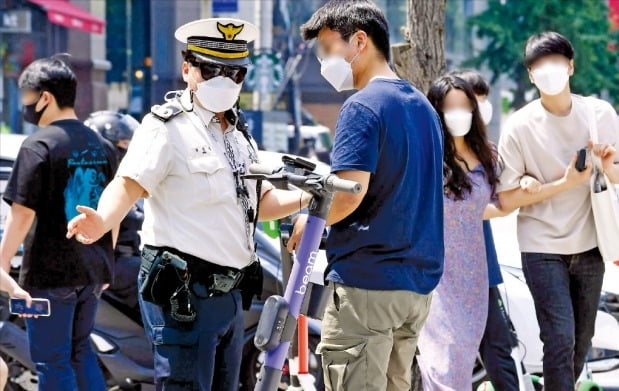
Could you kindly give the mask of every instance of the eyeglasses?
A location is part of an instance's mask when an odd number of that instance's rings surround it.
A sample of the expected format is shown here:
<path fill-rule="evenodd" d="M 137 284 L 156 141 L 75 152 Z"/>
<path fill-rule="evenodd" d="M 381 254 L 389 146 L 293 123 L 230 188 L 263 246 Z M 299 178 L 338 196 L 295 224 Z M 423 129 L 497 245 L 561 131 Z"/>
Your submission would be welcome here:
<path fill-rule="evenodd" d="M 247 68 L 242 66 L 236 66 L 224 65 L 206 62 L 200 62 L 194 59 L 188 59 L 187 61 L 194 67 L 200 68 L 202 78 L 206 81 L 215 77 L 220 76 L 228 77 L 237 84 L 243 82 L 247 73 Z"/>

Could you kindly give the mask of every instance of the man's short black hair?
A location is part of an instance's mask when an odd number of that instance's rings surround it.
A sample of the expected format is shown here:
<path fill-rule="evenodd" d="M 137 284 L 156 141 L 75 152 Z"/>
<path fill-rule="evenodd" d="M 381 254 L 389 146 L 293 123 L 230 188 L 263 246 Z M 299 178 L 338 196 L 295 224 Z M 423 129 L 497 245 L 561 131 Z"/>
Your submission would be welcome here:
<path fill-rule="evenodd" d="M 27 66 L 20 76 L 18 82 L 19 89 L 29 89 L 37 91 L 49 91 L 55 98 L 59 108 L 74 107 L 75 103 L 77 84 L 77 79 L 74 73 L 68 64 L 59 56 L 51 56 L 53 57 L 40 59 L 36 60 Z"/>
<path fill-rule="evenodd" d="M 531 36 L 527 41 L 525 48 L 525 67 L 530 68 L 532 64 L 544 56 L 553 55 L 562 55 L 571 61 L 574 57 L 574 49 L 570 41 L 564 36 L 556 32 L 544 32 Z"/>
<path fill-rule="evenodd" d="M 356 32 L 360 30 L 364 31 L 372 41 L 385 60 L 389 61 L 390 57 L 389 32 L 388 24 L 382 11 L 373 2 L 366 0 L 330 0 L 329 2 L 317 10 L 306 23 L 301 26 L 301 33 L 304 40 L 310 40 L 316 38 L 323 27 L 340 33 L 343 39 L 346 40 Z"/>
<path fill-rule="evenodd" d="M 472 88 L 475 94 L 479 96 L 486 96 L 489 94 L 490 88 L 489 84 L 487 82 L 479 72 L 472 70 L 459 70 L 448 73 L 449 74 L 460 78 L 467 82 Z"/>

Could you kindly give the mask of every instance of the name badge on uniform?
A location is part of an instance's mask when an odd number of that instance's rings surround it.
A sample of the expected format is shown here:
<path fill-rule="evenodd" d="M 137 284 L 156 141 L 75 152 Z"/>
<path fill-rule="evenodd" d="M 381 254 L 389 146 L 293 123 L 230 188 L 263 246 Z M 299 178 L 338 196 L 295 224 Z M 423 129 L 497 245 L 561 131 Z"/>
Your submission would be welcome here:
<path fill-rule="evenodd" d="M 210 144 L 204 144 L 202 145 L 198 145 L 191 148 L 190 153 L 191 158 L 197 158 L 199 157 L 208 155 L 213 153 L 213 150 Z"/>

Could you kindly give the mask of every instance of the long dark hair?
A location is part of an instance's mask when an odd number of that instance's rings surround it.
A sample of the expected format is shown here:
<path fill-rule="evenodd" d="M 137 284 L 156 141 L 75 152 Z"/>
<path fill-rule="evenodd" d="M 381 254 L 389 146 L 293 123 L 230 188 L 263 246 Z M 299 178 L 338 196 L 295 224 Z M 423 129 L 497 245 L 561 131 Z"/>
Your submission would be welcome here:
<path fill-rule="evenodd" d="M 445 75 L 433 82 L 428 92 L 428 99 L 439 114 L 443 130 L 444 152 L 444 193 L 456 200 L 462 200 L 473 189 L 466 172 L 458 162 L 462 162 L 470 172 L 474 167 L 468 167 L 464 159 L 457 153 L 453 136 L 447 129 L 444 117 L 443 108 L 445 97 L 452 89 L 458 89 L 465 93 L 473 110 L 472 115 L 472 123 L 470 131 L 463 137 L 466 143 L 480 161 L 484 169 L 488 183 L 492 186 L 493 193 L 499 180 L 496 173 L 497 159 L 496 149 L 488 140 L 486 128 L 480 114 L 476 98 L 471 86 L 461 78 L 451 75 Z"/>

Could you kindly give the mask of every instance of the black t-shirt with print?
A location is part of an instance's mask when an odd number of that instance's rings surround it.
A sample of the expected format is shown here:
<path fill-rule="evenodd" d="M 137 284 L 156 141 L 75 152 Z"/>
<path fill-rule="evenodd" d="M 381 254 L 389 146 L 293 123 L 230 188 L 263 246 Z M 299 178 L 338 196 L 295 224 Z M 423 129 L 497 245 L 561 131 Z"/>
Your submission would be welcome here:
<path fill-rule="evenodd" d="M 40 129 L 25 140 L 19 152 L 3 198 L 8 204 L 17 203 L 36 211 L 35 225 L 26 239 L 20 279 L 20 283 L 25 289 L 38 288 L 43 289 L 109 283 L 113 274 L 113 263 L 112 238 L 110 232 L 93 245 L 84 245 L 73 239 L 66 239 L 67 222 L 78 214 L 75 208 L 80 205 L 96 208 L 101 194 L 114 175 L 117 168 L 117 160 L 114 147 L 95 132 L 77 120 L 60 120 Z"/>

